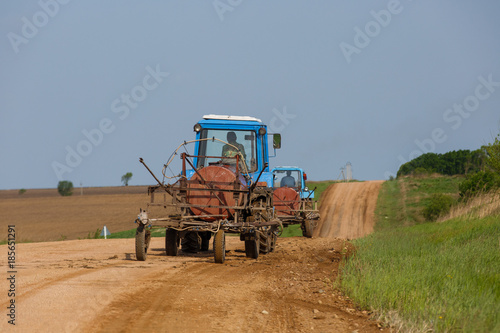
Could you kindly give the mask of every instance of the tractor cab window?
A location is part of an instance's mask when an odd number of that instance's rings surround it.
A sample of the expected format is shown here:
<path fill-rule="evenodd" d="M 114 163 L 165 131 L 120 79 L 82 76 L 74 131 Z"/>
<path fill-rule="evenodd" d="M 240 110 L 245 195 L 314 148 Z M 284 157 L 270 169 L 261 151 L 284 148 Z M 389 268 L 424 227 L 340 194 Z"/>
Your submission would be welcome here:
<path fill-rule="evenodd" d="M 258 170 L 256 155 L 257 157 L 257 151 L 256 132 L 247 130 L 238 130 L 202 129 L 200 139 L 203 140 L 199 142 L 198 159 L 197 168 L 205 167 L 211 165 L 223 163 L 231 165 L 236 163 L 235 157 L 238 155 L 240 159 L 240 168 L 242 172 L 254 172 Z"/>
<path fill-rule="evenodd" d="M 291 187 L 296 188 L 301 187 L 300 173 L 296 170 L 275 170 L 273 175 L 274 177 L 274 187 Z"/>

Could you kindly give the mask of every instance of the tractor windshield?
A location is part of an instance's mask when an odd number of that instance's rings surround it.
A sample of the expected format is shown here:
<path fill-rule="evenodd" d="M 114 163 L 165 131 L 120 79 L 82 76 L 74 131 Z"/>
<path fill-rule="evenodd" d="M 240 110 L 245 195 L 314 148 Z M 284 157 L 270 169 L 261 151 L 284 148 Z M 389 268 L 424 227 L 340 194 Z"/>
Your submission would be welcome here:
<path fill-rule="evenodd" d="M 299 171 L 295 170 L 275 170 L 273 175 L 274 181 L 274 186 L 275 188 L 280 187 L 291 187 L 295 188 L 297 187 L 301 187 L 301 182 L 300 175 Z"/>
<path fill-rule="evenodd" d="M 257 172 L 257 164 L 256 157 L 257 155 L 256 132 L 248 130 L 238 130 L 202 129 L 200 139 L 207 139 L 199 142 L 198 161 L 197 168 L 205 167 L 209 165 L 218 163 L 235 164 L 236 162 L 235 156 L 239 155 L 241 160 L 246 164 L 246 169 L 250 172 Z M 245 167 L 243 167 L 243 172 L 245 171 Z"/>

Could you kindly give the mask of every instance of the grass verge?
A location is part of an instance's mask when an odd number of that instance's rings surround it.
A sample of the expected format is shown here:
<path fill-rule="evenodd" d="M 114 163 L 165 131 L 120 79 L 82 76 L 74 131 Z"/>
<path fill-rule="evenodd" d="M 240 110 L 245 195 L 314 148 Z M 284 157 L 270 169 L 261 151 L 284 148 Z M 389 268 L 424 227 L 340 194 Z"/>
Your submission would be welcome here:
<path fill-rule="evenodd" d="M 441 332 L 453 331 L 470 332 L 487 332 L 500 331 L 500 253 L 499 249 L 500 229 L 500 215 L 481 218 L 458 218 L 439 223 L 418 223 L 408 212 L 408 202 L 413 203 L 415 211 L 421 208 L 428 194 L 427 189 L 428 179 L 421 183 L 413 178 L 412 182 L 417 182 L 418 187 L 410 189 L 402 184 L 405 180 L 392 181 L 384 183 L 379 198 L 377 210 L 377 225 L 375 234 L 352 242 L 357 248 L 356 255 L 347 260 L 343 269 L 341 288 L 362 307 L 372 310 L 381 315 L 381 319 L 392 317 L 392 326 L 403 331 L 424 331 L 431 329 Z M 443 193 L 447 193 L 451 181 L 446 180 L 441 188 Z M 438 193 L 439 184 L 431 190 Z M 418 196 L 421 200 L 414 200 Z"/>
<path fill-rule="evenodd" d="M 136 228 L 128 230 L 114 233 L 110 234 L 112 235 L 107 236 L 108 239 L 127 238 L 135 238 L 136 230 Z M 165 237 L 166 231 L 165 227 L 160 229 L 152 229 L 151 236 L 154 237 Z M 102 236 L 100 236 L 100 238 L 105 238 Z"/>

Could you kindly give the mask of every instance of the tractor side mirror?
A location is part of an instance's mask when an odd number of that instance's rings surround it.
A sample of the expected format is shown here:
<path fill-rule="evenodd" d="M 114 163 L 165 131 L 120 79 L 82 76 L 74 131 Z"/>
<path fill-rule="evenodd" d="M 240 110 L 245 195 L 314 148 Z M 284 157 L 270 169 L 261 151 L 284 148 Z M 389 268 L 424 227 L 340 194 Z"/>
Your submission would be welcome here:
<path fill-rule="evenodd" d="M 273 134 L 273 148 L 276 149 L 280 149 L 281 147 L 281 135 L 277 133 Z"/>

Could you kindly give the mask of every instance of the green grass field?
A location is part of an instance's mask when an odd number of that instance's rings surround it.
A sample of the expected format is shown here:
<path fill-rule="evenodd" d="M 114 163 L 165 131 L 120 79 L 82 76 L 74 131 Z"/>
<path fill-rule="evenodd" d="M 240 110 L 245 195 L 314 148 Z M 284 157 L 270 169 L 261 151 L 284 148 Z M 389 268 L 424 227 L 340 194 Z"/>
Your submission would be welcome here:
<path fill-rule="evenodd" d="M 384 183 L 378 201 L 376 215 L 377 221 L 375 234 L 353 241 L 357 249 L 355 256 L 348 259 L 343 269 L 342 280 L 338 282 L 341 287 L 360 307 L 372 310 L 395 327 L 405 331 L 426 331 L 430 329 L 440 332 L 500 332 L 500 247 L 500 215 L 483 218 L 457 218 L 440 223 L 426 223 L 420 215 L 427 198 L 434 193 L 457 195 L 460 178 L 452 177 L 406 178 Z"/>

